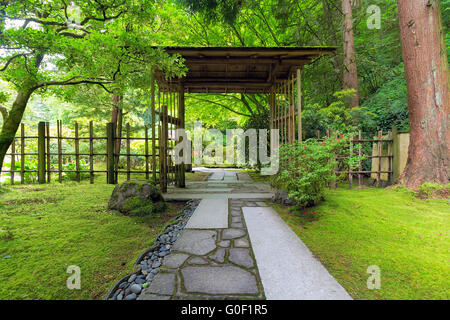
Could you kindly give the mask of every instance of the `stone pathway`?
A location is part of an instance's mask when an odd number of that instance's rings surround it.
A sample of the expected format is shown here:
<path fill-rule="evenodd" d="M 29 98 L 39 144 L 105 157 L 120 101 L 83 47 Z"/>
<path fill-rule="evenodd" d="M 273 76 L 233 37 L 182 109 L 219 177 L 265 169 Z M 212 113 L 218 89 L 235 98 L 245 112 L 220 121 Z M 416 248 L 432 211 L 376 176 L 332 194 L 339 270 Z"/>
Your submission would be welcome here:
<path fill-rule="evenodd" d="M 148 287 L 142 291 L 139 300 L 184 299 L 325 299 L 349 299 L 350 297 L 315 258 L 302 242 L 271 208 L 267 207 L 265 200 L 274 196 L 270 186 L 263 183 L 254 183 L 246 173 L 237 173 L 226 170 L 217 170 L 208 169 L 212 172 L 207 181 L 188 183 L 186 189 L 171 189 L 163 196 L 167 199 L 202 199 L 172 248 L 169 255 L 165 256 L 158 273 Z"/>

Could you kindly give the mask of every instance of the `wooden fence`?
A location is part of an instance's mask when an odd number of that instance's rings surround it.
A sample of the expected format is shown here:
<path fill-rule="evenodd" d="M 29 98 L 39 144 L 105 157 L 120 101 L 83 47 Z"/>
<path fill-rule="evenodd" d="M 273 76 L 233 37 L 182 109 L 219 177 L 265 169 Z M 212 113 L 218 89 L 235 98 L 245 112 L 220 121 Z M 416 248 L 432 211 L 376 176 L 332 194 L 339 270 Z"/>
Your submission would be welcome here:
<path fill-rule="evenodd" d="M 63 136 L 63 129 L 61 121 L 57 121 L 56 136 L 51 136 L 49 123 L 39 122 L 37 135 L 25 136 L 25 125 L 21 123 L 20 136 L 16 136 L 7 155 L 10 156 L 10 170 L 2 170 L 1 173 L 9 173 L 11 185 L 16 182 L 15 174 L 20 174 L 20 183 L 25 184 L 25 173 L 36 173 L 38 183 L 52 182 L 52 174 L 56 174 L 58 181 L 62 182 L 64 173 L 74 173 L 76 181 L 81 182 L 81 174 L 89 174 L 90 183 L 94 184 L 95 173 L 106 173 L 107 184 L 117 184 L 118 174 L 126 174 L 126 179 L 130 180 L 132 174 L 145 174 L 145 179 L 152 179 L 156 184 L 159 174 L 156 157 L 160 157 L 156 147 L 159 139 L 154 133 L 149 137 L 149 128 L 144 127 L 144 137 L 132 137 L 130 125 L 126 123 L 125 130 L 126 137 L 116 137 L 114 125 L 110 123 L 106 124 L 105 136 L 94 136 L 94 122 L 89 122 L 89 136 L 80 136 L 80 125 L 75 121 L 74 136 L 70 137 Z M 144 141 L 145 150 L 143 154 L 131 154 L 131 142 L 136 140 Z M 131 161 L 132 157 L 144 157 L 145 170 L 132 170 Z M 37 169 L 25 169 L 26 157 L 37 157 Z M 76 167 L 72 170 L 63 169 L 63 157 L 71 157 Z M 37 152 L 25 152 L 28 140 L 37 140 Z M 74 152 L 64 152 L 62 147 L 63 141 L 71 141 L 74 145 Z M 107 163 L 106 170 L 99 170 L 94 168 L 95 160 L 102 156 L 102 163 Z M 104 141 L 104 152 L 94 152 L 94 141 Z M 89 153 L 80 153 L 80 144 L 83 140 L 89 142 Z M 120 157 L 126 157 L 126 170 L 119 170 L 117 165 Z M 80 161 L 82 157 L 88 158 L 89 170 L 81 170 Z M 119 153 L 115 152 L 115 143 L 118 139 L 122 142 Z M 51 141 L 57 141 L 57 152 L 51 152 Z M 16 170 L 16 157 L 20 159 L 20 169 Z M 52 166 L 52 160 L 55 156 L 57 160 L 57 167 Z M 123 143 L 126 149 L 125 153 L 121 152 Z M 152 147 L 148 146 L 151 141 Z"/>
<path fill-rule="evenodd" d="M 394 155 L 393 156 L 392 148 L 393 140 L 391 131 L 387 132 L 387 137 L 383 139 L 383 132 L 379 130 L 375 139 L 362 139 L 362 131 L 358 131 L 358 137 L 351 136 L 349 143 L 350 143 L 350 156 L 353 154 L 355 146 L 359 146 L 357 152 L 360 159 L 363 155 L 362 145 L 365 143 L 376 144 L 377 151 L 375 156 L 372 152 L 371 155 L 364 155 L 364 159 L 371 159 L 375 158 L 378 159 L 377 165 L 374 169 L 372 166 L 371 170 L 363 170 L 362 160 L 358 160 L 358 169 L 354 170 L 342 171 L 336 170 L 337 175 L 345 173 L 348 176 L 349 188 L 352 188 L 354 183 L 354 176 L 357 175 L 358 187 L 360 187 L 364 184 L 363 181 L 364 175 L 376 174 L 375 182 L 378 187 L 382 187 L 382 182 L 381 175 L 384 173 L 388 175 L 387 183 L 392 183 L 393 170 L 392 167 Z M 383 171 L 381 166 L 383 157 L 388 159 L 388 169 Z M 382 149 L 383 143 L 387 143 L 388 147 L 387 155 L 383 155 Z M 317 140 L 322 141 L 321 136 L 319 131 L 317 131 Z M 327 138 L 332 135 L 330 130 L 326 130 Z"/>
<path fill-rule="evenodd" d="M 112 123 L 107 124 L 105 130 L 105 136 L 94 136 L 94 123 L 90 121 L 87 136 L 80 136 L 80 125 L 75 121 L 73 137 L 63 137 L 63 127 L 61 121 L 57 121 L 56 135 L 51 135 L 49 123 L 39 122 L 37 136 L 25 136 L 25 124 L 21 125 L 20 136 L 16 136 L 7 155 L 10 156 L 10 170 L 2 170 L 2 173 L 9 173 L 11 185 L 16 182 L 16 174 L 20 174 L 20 183 L 25 184 L 25 173 L 36 173 L 38 183 L 52 182 L 52 174 L 57 176 L 57 181 L 62 182 L 65 173 L 75 173 L 74 180 L 80 182 L 82 174 L 88 174 L 90 183 L 94 183 L 96 173 L 106 173 L 106 182 L 110 184 L 117 184 L 119 174 L 126 175 L 127 181 L 131 180 L 132 174 L 145 174 L 145 179 L 160 183 L 163 189 L 169 183 L 176 183 L 179 174 L 176 166 L 172 164 L 169 154 L 174 143 L 167 143 L 170 139 L 166 126 L 159 126 L 158 130 L 151 130 L 149 135 L 149 128 L 144 127 L 144 137 L 131 136 L 132 129 L 129 124 L 125 125 L 125 136 L 119 137 L 114 136 L 116 131 Z M 381 174 L 387 174 L 388 183 L 392 183 L 393 171 L 393 139 L 390 130 L 384 138 L 381 130 L 375 139 L 363 139 L 361 130 L 356 137 L 350 137 L 350 156 L 356 149 L 359 157 L 363 155 L 362 144 L 371 143 L 371 151 L 374 144 L 377 152 L 364 156 L 365 159 L 378 159 L 375 167 L 371 165 L 371 170 L 363 170 L 363 165 L 361 159 L 357 170 L 340 171 L 336 167 L 336 174 L 347 174 L 349 186 L 352 189 L 356 176 L 358 186 L 362 186 L 365 175 L 376 175 L 375 182 L 377 186 L 382 186 Z M 131 141 L 144 141 L 144 153 L 131 153 Z M 25 158 L 30 156 L 37 158 L 37 169 L 25 169 Z M 140 157 L 144 159 L 143 170 L 133 170 L 131 158 Z M 26 152 L 27 140 L 37 140 L 37 152 Z M 74 152 L 64 152 L 62 147 L 63 141 L 71 141 L 74 146 Z M 63 157 L 71 157 L 71 163 L 74 163 L 74 169 L 68 170 L 63 167 Z M 89 153 L 80 153 L 80 142 L 88 141 L 89 147 Z M 94 141 L 102 141 L 103 152 L 94 152 Z M 106 170 L 95 169 L 95 161 L 106 163 Z M 81 169 L 80 161 L 84 156 L 90 169 Z M 120 170 L 118 165 L 120 158 L 125 158 L 125 169 Z M 51 151 L 51 141 L 57 141 L 57 152 Z M 387 170 L 382 170 L 382 158 L 387 158 Z M 387 142 L 387 154 L 383 155 L 382 146 Z M 165 146 L 159 144 L 159 137 L 166 141 Z M 16 170 L 16 157 L 20 163 L 20 168 Z M 52 160 L 57 157 L 57 165 L 52 166 Z M 119 150 L 117 150 L 116 144 L 117 140 L 121 141 Z M 325 134 L 329 137 L 333 134 L 328 129 Z M 317 137 L 319 141 L 323 140 L 318 130 Z M 159 173 L 163 166 L 163 174 Z M 161 130 L 167 131 L 162 135 Z M 121 152 L 124 147 L 126 152 Z M 101 157 L 101 162 L 97 159 Z"/>

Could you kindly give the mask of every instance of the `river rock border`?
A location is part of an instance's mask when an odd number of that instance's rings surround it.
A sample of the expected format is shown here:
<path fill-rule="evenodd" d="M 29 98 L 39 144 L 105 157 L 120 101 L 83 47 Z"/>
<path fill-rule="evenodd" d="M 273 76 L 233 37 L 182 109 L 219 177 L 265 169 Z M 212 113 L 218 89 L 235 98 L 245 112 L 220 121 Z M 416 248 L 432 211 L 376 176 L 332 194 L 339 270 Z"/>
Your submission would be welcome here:
<path fill-rule="evenodd" d="M 144 289 L 149 286 L 153 279 L 158 274 L 159 269 L 163 262 L 164 257 L 168 255 L 171 251 L 172 246 L 177 239 L 200 202 L 200 200 L 190 200 L 186 205 L 181 214 L 177 217 L 175 222 L 167 226 L 161 234 L 156 239 L 153 246 L 142 253 L 138 258 L 134 265 L 138 270 L 118 280 L 105 296 L 104 300 L 134 300 L 138 299 Z"/>

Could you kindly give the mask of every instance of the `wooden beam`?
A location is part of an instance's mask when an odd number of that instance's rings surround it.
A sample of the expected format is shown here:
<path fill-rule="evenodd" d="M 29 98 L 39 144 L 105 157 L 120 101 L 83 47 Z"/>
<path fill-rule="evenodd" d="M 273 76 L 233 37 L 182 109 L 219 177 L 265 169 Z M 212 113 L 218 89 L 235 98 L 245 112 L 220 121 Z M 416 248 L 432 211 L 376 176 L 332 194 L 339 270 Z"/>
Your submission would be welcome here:
<path fill-rule="evenodd" d="M 257 58 L 253 59 L 245 58 L 204 58 L 206 59 L 190 58 L 186 57 L 184 64 L 188 66 L 198 64 L 204 65 L 215 64 L 271 64 L 275 63 L 279 61 L 283 64 L 287 65 L 294 64 L 301 65 L 306 64 L 311 62 L 312 60 L 308 58 L 281 59 L 281 60 L 273 58 Z"/>
<path fill-rule="evenodd" d="M 298 131 L 298 139 L 299 143 L 303 139 L 302 132 L 302 95 L 301 76 L 301 69 L 297 69 L 297 111 Z"/>

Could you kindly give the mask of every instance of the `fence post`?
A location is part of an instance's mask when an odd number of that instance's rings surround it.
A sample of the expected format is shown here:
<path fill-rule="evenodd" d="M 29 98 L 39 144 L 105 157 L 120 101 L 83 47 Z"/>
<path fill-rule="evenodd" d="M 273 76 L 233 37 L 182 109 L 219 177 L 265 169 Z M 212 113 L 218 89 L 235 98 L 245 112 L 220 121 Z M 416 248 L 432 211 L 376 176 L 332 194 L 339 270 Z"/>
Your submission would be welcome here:
<path fill-rule="evenodd" d="M 23 123 L 21 125 L 21 184 L 24 184 L 25 182 L 25 141 L 25 127 Z"/>
<path fill-rule="evenodd" d="M 110 184 L 115 184 L 115 160 L 114 156 L 115 144 L 115 132 L 114 123 L 108 123 L 106 128 L 107 142 L 107 183 Z"/>
<path fill-rule="evenodd" d="M 392 137 L 392 151 L 391 149 L 392 157 L 392 181 L 393 183 L 397 183 L 399 177 L 402 172 L 401 173 L 400 162 L 400 157 L 401 151 L 400 147 L 399 134 L 397 126 L 393 126 L 392 129 L 391 133 Z"/>
<path fill-rule="evenodd" d="M 46 181 L 46 152 L 45 148 L 46 146 L 45 135 L 46 123 L 44 122 L 39 122 L 38 127 L 38 182 L 43 185 Z"/>
<path fill-rule="evenodd" d="M 353 185 L 353 169 L 349 166 L 348 178 L 349 180 L 349 189 L 352 189 Z M 350 146 L 349 161 L 351 164 L 351 159 L 353 151 L 353 135 L 351 135 L 350 138 Z"/>
<path fill-rule="evenodd" d="M 379 131 L 378 134 L 378 143 L 377 147 L 378 151 L 377 156 L 378 154 L 378 159 L 377 178 L 377 187 L 381 187 L 381 172 L 382 168 L 381 164 L 382 160 L 382 139 L 383 139 L 382 135 L 382 131 Z"/>

